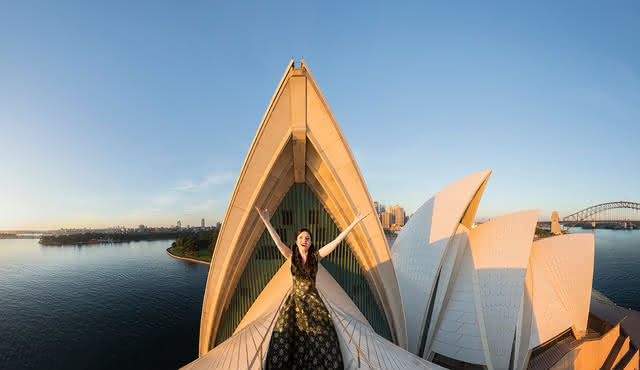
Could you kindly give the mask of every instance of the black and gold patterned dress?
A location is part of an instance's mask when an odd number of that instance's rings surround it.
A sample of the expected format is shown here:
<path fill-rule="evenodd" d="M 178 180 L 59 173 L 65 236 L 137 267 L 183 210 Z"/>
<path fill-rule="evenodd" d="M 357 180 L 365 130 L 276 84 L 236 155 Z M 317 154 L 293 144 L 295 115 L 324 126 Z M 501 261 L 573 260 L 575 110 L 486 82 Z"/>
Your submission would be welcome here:
<path fill-rule="evenodd" d="M 318 268 L 317 262 L 310 268 L 310 273 L 305 273 L 302 268 L 296 267 L 296 258 L 291 256 L 291 272 L 293 280 L 293 286 L 278 316 L 269 344 L 266 369 L 343 369 L 343 362 L 337 335 L 330 314 L 321 299 L 315 285 Z M 316 261 L 320 260 L 317 253 Z"/>

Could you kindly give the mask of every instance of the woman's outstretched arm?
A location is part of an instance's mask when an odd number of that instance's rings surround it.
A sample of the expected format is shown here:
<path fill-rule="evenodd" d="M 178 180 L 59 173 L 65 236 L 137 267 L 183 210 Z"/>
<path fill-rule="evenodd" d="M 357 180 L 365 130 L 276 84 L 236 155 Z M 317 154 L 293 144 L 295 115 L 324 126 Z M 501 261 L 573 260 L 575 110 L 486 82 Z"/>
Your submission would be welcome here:
<path fill-rule="evenodd" d="M 269 220 L 270 220 L 270 216 L 267 210 L 256 207 L 257 212 L 265 225 L 270 235 L 281 253 L 284 257 L 288 259 L 291 257 L 292 253 L 291 249 L 287 245 L 282 242 L 279 236 L 274 228 L 271 224 Z"/>
<path fill-rule="evenodd" d="M 360 221 L 366 217 L 370 213 L 364 214 L 360 214 L 360 213 L 356 215 L 354 220 L 342 233 L 338 235 L 338 237 L 331 242 L 319 249 L 318 253 L 320 257 L 324 257 L 331 253 L 348 234 Z"/>

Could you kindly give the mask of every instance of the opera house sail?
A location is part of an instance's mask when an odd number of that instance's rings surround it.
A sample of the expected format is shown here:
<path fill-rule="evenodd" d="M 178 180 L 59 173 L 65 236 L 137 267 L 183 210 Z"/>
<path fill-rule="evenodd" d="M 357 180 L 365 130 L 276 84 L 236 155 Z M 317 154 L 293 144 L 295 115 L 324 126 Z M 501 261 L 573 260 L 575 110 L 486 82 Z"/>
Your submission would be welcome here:
<path fill-rule="evenodd" d="M 310 227 L 316 244 L 321 245 L 333 239 L 358 212 L 375 214 L 368 190 L 344 137 L 323 96 L 304 62 L 297 67 L 292 60 L 287 67 L 255 136 L 238 179 L 220 231 L 210 268 L 203 306 L 200 335 L 200 356 L 204 355 L 262 316 L 284 299 L 287 290 L 277 288 L 290 286 L 287 264 L 269 237 L 254 208 L 266 208 L 273 215 L 271 221 L 285 243 L 292 244 L 296 228 Z M 358 318 L 364 328 L 378 339 L 405 347 L 406 337 L 399 290 L 388 247 L 381 225 L 376 217 L 367 217 L 348 236 L 335 251 L 321 262 L 321 273 L 327 271 L 326 280 L 331 282 L 331 290 L 318 277 L 318 289 L 336 310 Z M 347 301 L 347 305 L 337 306 L 329 301 L 337 294 L 336 302 Z M 260 294 L 267 291 L 279 291 L 272 294 Z"/>
<path fill-rule="evenodd" d="M 479 224 L 474 221 L 492 170 L 485 170 L 466 177 L 446 187 L 424 203 L 406 223 L 390 250 L 378 217 L 365 217 L 336 249 L 320 262 L 315 284 L 336 330 L 345 368 L 429 369 L 442 367 L 466 369 L 609 368 L 638 368 L 638 351 L 620 327 L 625 314 L 607 315 L 613 309 L 592 296 L 594 241 L 592 234 L 567 234 L 534 241 L 538 210 L 514 213 Z M 290 262 L 281 255 L 254 208 L 266 209 L 271 216 L 270 221 L 284 244 L 294 245 L 296 229 L 310 228 L 314 244 L 321 246 L 335 239 L 358 213 L 376 213 L 368 189 L 341 130 L 306 64 L 289 63 L 253 139 L 227 208 L 211 262 L 201 316 L 199 358 L 184 368 L 264 369 L 274 323 L 291 290 Z"/>

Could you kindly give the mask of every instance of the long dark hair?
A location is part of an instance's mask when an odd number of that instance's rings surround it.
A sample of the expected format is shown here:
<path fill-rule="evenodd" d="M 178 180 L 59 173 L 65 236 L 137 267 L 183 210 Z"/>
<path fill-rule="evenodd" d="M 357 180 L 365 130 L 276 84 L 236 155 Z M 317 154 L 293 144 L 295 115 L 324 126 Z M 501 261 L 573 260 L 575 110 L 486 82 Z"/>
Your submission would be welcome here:
<path fill-rule="evenodd" d="M 307 260 L 306 265 L 302 260 L 302 258 L 298 248 L 297 243 L 293 245 L 293 260 L 295 265 L 297 269 L 303 272 L 306 276 L 310 276 L 317 263 L 317 254 L 315 245 L 313 241 L 312 235 L 309 229 L 305 228 L 300 228 L 296 233 L 295 241 L 302 232 L 307 232 L 311 239 L 311 246 L 308 251 L 307 256 Z"/>

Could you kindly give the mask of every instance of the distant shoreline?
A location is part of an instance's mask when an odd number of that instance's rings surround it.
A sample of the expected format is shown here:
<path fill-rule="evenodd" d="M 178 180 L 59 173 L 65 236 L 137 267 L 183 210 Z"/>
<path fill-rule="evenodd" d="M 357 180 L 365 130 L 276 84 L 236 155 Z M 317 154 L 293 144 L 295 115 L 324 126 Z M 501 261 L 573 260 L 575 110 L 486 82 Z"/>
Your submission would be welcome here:
<path fill-rule="evenodd" d="M 100 244 L 123 243 L 135 241 L 173 240 L 181 236 L 181 233 L 173 231 L 167 232 L 142 232 L 120 233 L 101 233 L 95 232 L 58 235 L 46 235 L 41 237 L 39 243 L 46 246 L 73 245 Z"/>
<path fill-rule="evenodd" d="M 171 247 L 166 249 L 166 253 L 171 257 L 176 259 L 194 263 L 198 263 L 203 264 L 210 265 L 210 262 L 205 261 L 187 257 L 179 256 L 171 252 L 169 249 L 173 248 Z"/>

